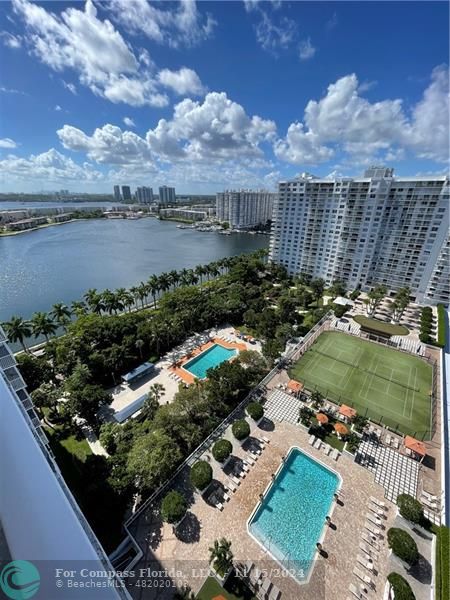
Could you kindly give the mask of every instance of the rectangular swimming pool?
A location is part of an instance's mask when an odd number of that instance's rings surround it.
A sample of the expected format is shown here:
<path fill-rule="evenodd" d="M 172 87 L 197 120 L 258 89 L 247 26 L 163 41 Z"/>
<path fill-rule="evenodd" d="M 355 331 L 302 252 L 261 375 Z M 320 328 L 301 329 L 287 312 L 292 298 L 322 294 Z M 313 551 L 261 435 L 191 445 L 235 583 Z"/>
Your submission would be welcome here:
<path fill-rule="evenodd" d="M 183 365 L 183 368 L 199 379 L 203 379 L 206 378 L 206 373 L 208 369 L 213 368 L 225 361 L 229 360 L 237 354 L 236 349 L 229 349 L 224 347 L 219 344 L 215 344 L 203 352 Z"/>
<path fill-rule="evenodd" d="M 333 502 L 333 496 L 339 487 L 341 479 L 339 475 L 297 448 L 292 448 L 259 507 L 251 517 L 248 525 L 249 533 L 285 568 L 300 582 L 306 582 L 312 570 L 317 542 L 321 541 L 321 536 Z"/>

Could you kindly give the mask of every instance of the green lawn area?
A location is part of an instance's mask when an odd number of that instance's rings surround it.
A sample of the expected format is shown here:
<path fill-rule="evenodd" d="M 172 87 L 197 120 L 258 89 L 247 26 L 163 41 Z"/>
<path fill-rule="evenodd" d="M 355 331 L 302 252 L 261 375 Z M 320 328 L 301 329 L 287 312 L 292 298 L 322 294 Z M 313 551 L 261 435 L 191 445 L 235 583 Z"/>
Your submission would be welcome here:
<path fill-rule="evenodd" d="M 321 334 L 315 343 L 291 369 L 289 374 L 292 378 L 303 382 L 310 391 L 316 389 L 331 400 L 353 406 L 362 415 L 419 438 L 430 439 L 432 367 L 420 358 L 352 336 L 337 332 L 328 331 Z"/>
<path fill-rule="evenodd" d="M 450 571 L 448 567 L 448 560 L 450 553 L 450 528 L 443 526 L 434 529 L 434 533 L 437 535 L 435 573 L 436 589 L 435 600 L 443 600 L 449 597 L 450 591 Z"/>
<path fill-rule="evenodd" d="M 251 591 L 247 588 L 239 578 L 235 577 L 230 577 L 230 578 L 225 585 L 225 588 L 221 587 L 220 585 L 214 577 L 208 577 L 196 597 L 199 600 L 210 600 L 217 596 L 222 596 L 228 600 L 252 600 L 255 598 Z"/>
<path fill-rule="evenodd" d="M 386 334 L 394 336 L 397 335 L 409 335 L 409 330 L 406 326 L 402 325 L 397 325 L 390 323 L 384 322 L 373 318 L 367 317 L 363 315 L 357 315 L 352 319 L 362 326 L 364 329 L 369 330 L 376 334 L 377 332 L 382 334 Z"/>

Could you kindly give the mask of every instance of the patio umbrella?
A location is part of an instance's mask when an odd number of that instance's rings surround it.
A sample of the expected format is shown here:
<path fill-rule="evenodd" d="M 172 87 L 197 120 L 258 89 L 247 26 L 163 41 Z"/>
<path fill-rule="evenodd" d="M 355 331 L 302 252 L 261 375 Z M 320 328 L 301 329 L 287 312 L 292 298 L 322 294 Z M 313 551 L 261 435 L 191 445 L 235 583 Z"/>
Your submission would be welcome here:
<path fill-rule="evenodd" d="M 348 429 L 343 423 L 339 423 L 339 422 L 334 425 L 334 428 L 336 432 L 339 436 L 345 435 L 348 433 Z"/>
<path fill-rule="evenodd" d="M 325 414 L 321 413 L 316 414 L 316 418 L 320 425 L 324 425 L 324 424 L 328 423 L 329 419 L 328 418 Z"/>

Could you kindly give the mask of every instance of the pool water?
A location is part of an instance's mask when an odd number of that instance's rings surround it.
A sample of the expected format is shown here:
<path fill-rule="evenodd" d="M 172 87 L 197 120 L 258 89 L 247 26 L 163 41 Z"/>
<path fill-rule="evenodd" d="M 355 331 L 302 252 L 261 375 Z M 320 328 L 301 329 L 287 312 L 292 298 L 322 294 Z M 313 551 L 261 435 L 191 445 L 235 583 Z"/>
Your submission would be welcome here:
<path fill-rule="evenodd" d="M 326 519 L 330 512 L 334 494 L 339 486 L 341 477 L 297 448 L 292 448 L 285 462 L 259 507 L 251 518 L 249 524 L 249 532 L 287 569 L 300 581 L 306 581 L 312 569 L 316 548 L 316 543 L 320 540 Z"/>
<path fill-rule="evenodd" d="M 183 368 L 188 371 L 197 378 L 202 379 L 206 378 L 206 373 L 208 369 L 216 367 L 221 364 L 221 363 L 230 359 L 238 353 L 235 349 L 229 349 L 224 347 L 219 344 L 215 344 L 183 365 Z"/>

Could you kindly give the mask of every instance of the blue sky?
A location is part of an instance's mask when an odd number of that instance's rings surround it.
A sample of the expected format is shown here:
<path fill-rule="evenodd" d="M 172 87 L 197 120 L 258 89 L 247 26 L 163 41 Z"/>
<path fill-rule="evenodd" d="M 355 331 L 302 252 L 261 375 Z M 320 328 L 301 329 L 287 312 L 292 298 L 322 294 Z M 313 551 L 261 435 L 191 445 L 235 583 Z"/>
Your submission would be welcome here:
<path fill-rule="evenodd" d="M 72 191 L 111 192 L 113 184 L 175 185 L 179 193 L 209 193 L 232 187 L 274 187 L 277 181 L 307 171 L 320 175 L 359 175 L 369 163 L 390 164 L 400 176 L 444 172 L 448 167 L 448 70 L 449 10 L 447 2 L 233 2 L 149 2 L 145 0 L 120 0 L 76 2 L 35 2 L 16 0 L 0 3 L 0 192 L 67 188 Z"/>

